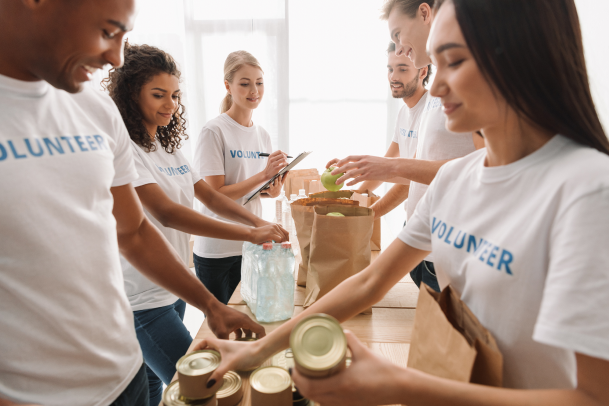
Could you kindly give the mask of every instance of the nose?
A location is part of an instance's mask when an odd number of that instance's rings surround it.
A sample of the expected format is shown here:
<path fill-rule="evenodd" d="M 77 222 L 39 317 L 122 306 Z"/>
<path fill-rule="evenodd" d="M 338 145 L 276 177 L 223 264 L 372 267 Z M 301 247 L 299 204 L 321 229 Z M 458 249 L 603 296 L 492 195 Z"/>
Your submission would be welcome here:
<path fill-rule="evenodd" d="M 404 47 L 401 45 L 400 44 L 396 44 L 396 49 L 395 54 L 396 56 L 400 56 L 404 54 Z"/>
<path fill-rule="evenodd" d="M 124 62 L 124 43 L 122 40 L 122 36 L 117 36 L 114 41 L 112 41 L 110 46 L 103 55 L 105 60 L 113 67 L 118 68 L 122 66 Z"/>
<path fill-rule="evenodd" d="M 439 70 L 437 70 L 434 80 L 430 89 L 430 94 L 434 97 L 443 97 L 447 95 L 449 91 L 449 88 L 441 75 L 443 73 Z"/>

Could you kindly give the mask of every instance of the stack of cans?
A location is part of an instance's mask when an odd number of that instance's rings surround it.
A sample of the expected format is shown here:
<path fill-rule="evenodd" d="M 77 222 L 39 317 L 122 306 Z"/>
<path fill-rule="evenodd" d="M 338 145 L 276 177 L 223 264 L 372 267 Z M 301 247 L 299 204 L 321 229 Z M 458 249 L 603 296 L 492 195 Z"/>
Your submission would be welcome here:
<path fill-rule="evenodd" d="M 324 378 L 338 373 L 346 367 L 347 353 L 347 340 L 340 324 L 335 318 L 324 314 L 316 314 L 303 319 L 293 328 L 290 338 L 290 344 L 293 354 L 295 367 L 301 374 L 310 378 Z"/>
<path fill-rule="evenodd" d="M 166 389 L 163 396 L 163 402 L 165 406 L 180 406 L 184 405 L 207 406 L 233 406 L 238 403 L 242 396 L 243 391 L 241 378 L 235 372 L 229 371 L 222 380 L 210 388 L 206 388 L 208 380 L 219 365 L 221 360 L 219 352 L 209 349 L 188 353 L 177 361 L 176 367 L 178 375 L 178 381 L 171 383 Z"/>

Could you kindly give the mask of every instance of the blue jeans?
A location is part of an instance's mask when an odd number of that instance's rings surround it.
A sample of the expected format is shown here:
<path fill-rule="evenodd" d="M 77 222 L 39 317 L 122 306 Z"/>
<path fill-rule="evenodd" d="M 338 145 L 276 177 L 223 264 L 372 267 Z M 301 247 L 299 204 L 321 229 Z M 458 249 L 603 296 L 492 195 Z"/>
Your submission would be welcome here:
<path fill-rule="evenodd" d="M 435 271 L 435 268 L 432 262 L 427 261 L 423 261 L 415 267 L 410 273 L 411 278 L 420 289 L 421 282 L 424 282 L 437 292 L 440 292 L 440 289 Z"/>
<path fill-rule="evenodd" d="M 148 382 L 144 363 L 128 386 L 110 406 L 149 406 Z M 158 406 L 157 402 L 154 406 Z"/>
<path fill-rule="evenodd" d="M 193 340 L 183 322 L 186 305 L 180 298 L 174 304 L 157 308 L 137 311 L 133 312 L 137 337 L 144 356 L 148 381 L 150 404 L 156 406 L 162 401 L 163 382 L 169 385 L 176 371 L 176 364 L 180 357 L 184 356 Z"/>
<path fill-rule="evenodd" d="M 193 253 L 193 260 L 197 276 L 209 291 L 223 304 L 227 304 L 230 298 L 241 280 L 241 270 L 242 256 L 235 256 L 223 258 L 208 258 L 200 257 Z"/>

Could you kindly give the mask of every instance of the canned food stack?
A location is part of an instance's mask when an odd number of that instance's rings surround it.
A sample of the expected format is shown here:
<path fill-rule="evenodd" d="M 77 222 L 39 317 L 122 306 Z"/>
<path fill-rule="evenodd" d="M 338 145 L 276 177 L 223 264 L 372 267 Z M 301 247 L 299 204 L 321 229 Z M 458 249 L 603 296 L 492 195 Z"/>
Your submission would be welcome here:
<path fill-rule="evenodd" d="M 292 381 L 288 372 L 283 368 L 272 366 L 267 367 L 261 367 L 254 371 L 250 377 L 251 399 L 252 406 L 292 406 L 293 401 L 292 386 Z"/>
<path fill-rule="evenodd" d="M 220 363 L 221 359 L 220 355 L 216 350 L 207 349 L 187 354 L 178 360 L 176 367 L 178 374 L 178 381 L 171 383 L 166 389 L 163 395 L 163 405 L 168 406 L 197 405 L 202 406 L 235 406 L 241 399 L 243 394 L 242 381 L 239 375 L 231 370 L 225 374 L 221 382 L 217 382 L 213 387 L 207 389 L 207 382 Z"/>
<path fill-rule="evenodd" d="M 303 319 L 293 328 L 290 338 L 290 345 L 293 354 L 295 367 L 301 374 L 311 378 L 321 378 L 330 376 L 341 371 L 346 367 L 347 351 L 347 341 L 339 322 L 331 316 L 323 314 L 316 314 Z"/>

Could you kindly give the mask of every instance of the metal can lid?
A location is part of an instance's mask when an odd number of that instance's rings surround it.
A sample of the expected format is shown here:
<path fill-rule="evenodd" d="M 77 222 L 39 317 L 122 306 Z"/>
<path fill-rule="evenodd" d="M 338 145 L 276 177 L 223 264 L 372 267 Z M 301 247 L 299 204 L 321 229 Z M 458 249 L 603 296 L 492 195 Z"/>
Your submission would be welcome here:
<path fill-rule="evenodd" d="M 263 250 L 272 250 L 273 246 L 273 244 L 271 243 L 263 243 Z"/>
<path fill-rule="evenodd" d="M 283 368 L 272 366 L 262 367 L 254 371 L 250 377 L 250 386 L 258 392 L 269 394 L 280 393 L 289 388 L 291 392 L 292 381 L 288 372 Z"/>
<path fill-rule="evenodd" d="M 162 398 L 164 406 L 216 406 L 216 396 L 214 395 L 205 399 L 191 399 L 184 397 L 180 395 L 179 382 L 175 381 L 168 385 L 163 394 Z"/>
<path fill-rule="evenodd" d="M 284 241 L 286 242 L 282 242 L 282 248 L 291 248 L 291 243 L 288 241 Z"/>
<path fill-rule="evenodd" d="M 220 353 L 211 349 L 206 349 L 197 351 L 187 354 L 179 359 L 176 366 L 177 371 L 183 375 L 194 376 L 204 375 L 214 371 L 219 365 L 221 361 Z"/>
<path fill-rule="evenodd" d="M 216 395 L 218 399 L 222 399 L 231 396 L 241 390 L 242 386 L 242 382 L 241 378 L 237 373 L 233 371 L 229 371 L 224 375 L 223 379 L 223 383 Z"/>
<path fill-rule="evenodd" d="M 347 353 L 347 341 L 339 322 L 334 318 L 325 314 L 316 314 L 303 319 L 294 328 L 290 336 L 290 346 L 293 352 L 294 358 L 298 365 L 308 370 L 315 371 L 322 371 L 330 369 L 341 363 Z"/>

